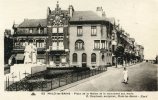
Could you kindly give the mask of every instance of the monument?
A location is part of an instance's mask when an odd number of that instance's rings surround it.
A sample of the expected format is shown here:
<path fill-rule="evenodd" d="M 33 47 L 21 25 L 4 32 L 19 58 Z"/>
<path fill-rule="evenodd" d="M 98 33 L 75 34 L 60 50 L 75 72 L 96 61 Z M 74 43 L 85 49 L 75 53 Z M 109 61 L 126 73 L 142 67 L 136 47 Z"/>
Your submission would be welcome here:
<path fill-rule="evenodd" d="M 45 65 L 37 64 L 37 48 L 33 43 L 27 44 L 29 43 L 26 43 L 24 51 L 24 58 L 25 56 L 24 60 L 24 64 L 14 64 L 14 65 L 10 67 L 10 73 L 5 75 L 7 76 L 6 77 L 10 78 L 11 80 L 12 76 L 12 74 L 13 72 L 15 77 L 16 76 L 14 79 L 14 81 L 19 81 L 29 75 L 32 74 L 42 71 L 46 70 L 46 66 Z"/>
<path fill-rule="evenodd" d="M 37 49 L 35 45 L 32 44 L 34 43 L 30 43 L 29 46 L 27 42 L 26 44 L 24 52 L 24 55 L 25 59 L 24 60 L 24 64 L 30 64 L 28 63 L 35 64 L 37 63 Z"/>

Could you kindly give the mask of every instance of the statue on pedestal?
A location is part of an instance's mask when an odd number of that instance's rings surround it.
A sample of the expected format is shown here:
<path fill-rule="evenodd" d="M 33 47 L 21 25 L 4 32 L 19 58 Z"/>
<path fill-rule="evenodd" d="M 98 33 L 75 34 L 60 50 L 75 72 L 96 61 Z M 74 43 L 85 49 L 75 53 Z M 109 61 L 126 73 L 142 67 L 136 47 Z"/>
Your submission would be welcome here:
<path fill-rule="evenodd" d="M 32 51 L 31 49 L 32 53 L 31 51 L 32 57 L 31 55 L 32 61 L 32 63 L 35 64 L 37 63 L 37 47 L 31 43 L 31 47 Z"/>
<path fill-rule="evenodd" d="M 38 63 L 37 62 L 37 49 L 35 45 L 32 44 L 34 43 L 30 43 L 29 46 L 27 42 L 25 48 L 24 52 L 25 60 L 24 59 L 24 64 L 31 64 L 29 63 L 34 64 Z"/>
<path fill-rule="evenodd" d="M 24 64 L 32 63 L 31 62 L 31 47 L 32 46 L 28 45 L 27 41 L 26 44 L 24 52 L 25 59 L 24 60 Z"/>

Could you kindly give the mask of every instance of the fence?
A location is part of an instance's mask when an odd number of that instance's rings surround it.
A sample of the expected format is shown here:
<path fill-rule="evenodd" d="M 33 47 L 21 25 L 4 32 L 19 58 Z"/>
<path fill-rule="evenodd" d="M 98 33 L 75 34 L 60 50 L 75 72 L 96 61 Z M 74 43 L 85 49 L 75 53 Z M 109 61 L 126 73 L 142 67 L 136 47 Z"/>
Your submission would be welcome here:
<path fill-rule="evenodd" d="M 4 82 L 6 83 L 6 90 L 9 91 L 49 91 L 62 86 L 78 81 L 92 76 L 96 75 L 105 71 L 107 71 L 107 67 L 99 67 L 99 68 L 91 70 L 88 70 L 80 72 L 73 72 L 58 76 L 58 77 L 42 81 L 37 81 L 39 80 L 33 81 L 21 81 L 13 83 L 10 85 L 9 81 Z"/>

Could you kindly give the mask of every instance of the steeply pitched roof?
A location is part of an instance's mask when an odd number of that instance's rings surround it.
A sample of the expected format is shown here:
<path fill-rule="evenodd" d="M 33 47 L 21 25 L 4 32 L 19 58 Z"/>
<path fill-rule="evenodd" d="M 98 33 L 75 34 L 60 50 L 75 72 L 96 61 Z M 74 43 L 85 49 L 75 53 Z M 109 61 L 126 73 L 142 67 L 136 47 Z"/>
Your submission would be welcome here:
<path fill-rule="evenodd" d="M 70 20 L 71 21 L 96 21 L 103 20 L 103 18 L 102 18 L 95 13 L 96 12 L 90 11 L 74 11 L 73 16 Z"/>
<path fill-rule="evenodd" d="M 46 27 L 47 26 L 47 22 L 46 19 L 26 19 L 17 27 L 39 27 L 37 26 L 41 25 L 41 27 Z"/>

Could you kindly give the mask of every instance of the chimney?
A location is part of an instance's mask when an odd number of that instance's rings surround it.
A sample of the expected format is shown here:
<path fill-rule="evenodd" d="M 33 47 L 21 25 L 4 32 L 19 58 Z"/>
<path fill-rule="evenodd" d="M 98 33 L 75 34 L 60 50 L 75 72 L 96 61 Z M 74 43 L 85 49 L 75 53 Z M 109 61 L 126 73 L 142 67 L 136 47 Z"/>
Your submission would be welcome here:
<path fill-rule="evenodd" d="M 74 9 L 72 5 L 70 5 L 68 9 L 69 13 L 69 16 L 72 17 L 73 15 Z"/>
<path fill-rule="evenodd" d="M 106 15 L 104 10 L 102 13 L 102 17 L 105 18 L 106 18 Z"/>
<path fill-rule="evenodd" d="M 51 12 L 51 11 L 49 7 L 47 9 L 47 17 Z"/>
<path fill-rule="evenodd" d="M 97 7 L 96 11 L 98 16 L 102 17 L 103 15 L 103 11 L 102 7 Z"/>
<path fill-rule="evenodd" d="M 24 18 L 24 21 L 27 21 L 28 19 L 29 18 Z"/>

